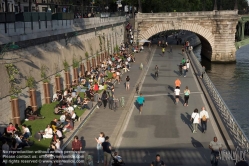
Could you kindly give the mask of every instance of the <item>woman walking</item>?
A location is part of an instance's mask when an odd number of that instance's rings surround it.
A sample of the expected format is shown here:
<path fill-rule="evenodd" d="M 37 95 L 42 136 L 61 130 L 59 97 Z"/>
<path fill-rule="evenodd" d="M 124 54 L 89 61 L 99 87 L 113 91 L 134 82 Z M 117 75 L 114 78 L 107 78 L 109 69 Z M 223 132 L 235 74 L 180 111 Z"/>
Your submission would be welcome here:
<path fill-rule="evenodd" d="M 184 91 L 184 106 L 188 106 L 188 102 L 190 93 L 190 89 L 189 91 L 188 87 L 187 85 Z"/>
<path fill-rule="evenodd" d="M 190 66 L 190 62 L 188 58 L 187 57 L 186 63 L 187 71 L 188 71 Z"/>
<path fill-rule="evenodd" d="M 104 105 L 104 110 L 106 108 L 108 96 L 106 90 L 104 90 L 101 98 Z"/>
<path fill-rule="evenodd" d="M 193 133 L 197 133 L 197 129 L 198 125 L 200 122 L 200 118 L 197 107 L 192 114 L 191 117 L 190 121 L 192 122 L 193 126 Z"/>
<path fill-rule="evenodd" d="M 130 81 L 129 83 L 130 80 L 130 77 L 128 75 L 126 78 L 126 90 L 129 90 L 130 85 Z"/>
<path fill-rule="evenodd" d="M 98 138 L 95 138 L 95 139 L 97 143 L 97 149 L 98 159 L 97 163 L 99 164 L 100 160 L 101 160 L 103 164 L 104 160 L 104 156 L 103 152 L 102 143 L 105 142 L 105 134 L 102 132 L 101 131 Z"/>

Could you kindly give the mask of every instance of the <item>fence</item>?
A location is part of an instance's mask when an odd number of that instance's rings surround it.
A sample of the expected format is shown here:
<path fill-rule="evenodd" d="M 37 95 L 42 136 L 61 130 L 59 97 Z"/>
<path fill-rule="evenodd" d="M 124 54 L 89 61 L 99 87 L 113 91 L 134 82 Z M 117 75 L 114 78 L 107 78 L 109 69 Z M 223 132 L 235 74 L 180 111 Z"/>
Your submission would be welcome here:
<path fill-rule="evenodd" d="M 249 141 L 247 137 L 243 131 L 233 115 L 232 114 L 230 110 L 226 104 L 223 100 L 216 88 L 210 79 L 207 74 L 204 74 L 202 79 L 206 89 L 211 97 L 214 104 L 219 114 L 222 118 L 223 123 L 226 129 L 232 138 L 233 142 L 238 146 L 241 148 L 245 148 L 248 151 Z M 197 74 L 200 74 L 202 71 L 202 67 L 196 56 L 192 53 L 189 56 L 191 60 L 193 65 L 195 65 Z"/>

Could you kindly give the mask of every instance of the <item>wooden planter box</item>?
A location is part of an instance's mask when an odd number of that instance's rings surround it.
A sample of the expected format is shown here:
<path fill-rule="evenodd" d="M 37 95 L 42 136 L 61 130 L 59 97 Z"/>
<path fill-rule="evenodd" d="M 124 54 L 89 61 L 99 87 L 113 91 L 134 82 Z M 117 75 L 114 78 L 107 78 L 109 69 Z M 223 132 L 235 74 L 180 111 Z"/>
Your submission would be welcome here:
<path fill-rule="evenodd" d="M 100 63 L 100 55 L 98 55 L 97 58 L 97 65 L 101 64 Z"/>
<path fill-rule="evenodd" d="M 106 51 L 104 56 L 105 60 L 108 56 L 108 53 Z"/>
<path fill-rule="evenodd" d="M 36 94 L 36 90 L 35 89 L 31 89 L 29 90 L 30 100 L 30 104 L 31 106 L 33 111 L 37 111 L 37 107 Z"/>
<path fill-rule="evenodd" d="M 101 53 L 101 60 L 99 61 L 103 62 L 104 60 L 104 53 Z"/>
<path fill-rule="evenodd" d="M 89 60 L 87 60 L 87 71 L 90 71 L 91 65 Z"/>
<path fill-rule="evenodd" d="M 45 100 L 45 104 L 50 104 L 51 103 L 50 94 L 50 90 L 49 83 L 43 83 L 44 93 Z"/>
<path fill-rule="evenodd" d="M 61 91 L 61 77 L 57 77 L 59 76 L 55 77 L 56 91 Z"/>
<path fill-rule="evenodd" d="M 82 73 L 80 74 L 85 75 L 85 67 L 83 63 L 82 62 L 80 66 L 81 72 Z"/>
<path fill-rule="evenodd" d="M 73 70 L 74 74 L 74 80 L 76 80 L 76 84 L 78 85 L 79 84 L 78 77 L 78 68 L 74 68 Z"/>
<path fill-rule="evenodd" d="M 20 118 L 19 103 L 18 98 L 13 98 L 15 99 L 11 99 L 12 114 L 12 122 L 13 124 L 17 124 L 20 125 L 21 123 Z"/>
<path fill-rule="evenodd" d="M 70 76 L 69 72 L 65 72 L 65 78 L 66 88 L 69 89 L 70 87 Z"/>

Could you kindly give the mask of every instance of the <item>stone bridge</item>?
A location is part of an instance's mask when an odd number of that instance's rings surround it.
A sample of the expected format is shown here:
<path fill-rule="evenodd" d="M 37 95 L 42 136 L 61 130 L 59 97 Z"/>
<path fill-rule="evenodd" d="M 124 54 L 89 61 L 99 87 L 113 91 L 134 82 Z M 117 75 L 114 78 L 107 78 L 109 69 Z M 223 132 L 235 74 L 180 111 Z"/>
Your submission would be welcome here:
<path fill-rule="evenodd" d="M 163 31 L 172 30 L 186 30 L 191 31 L 197 34 L 201 41 L 202 45 L 202 55 L 206 56 L 210 61 L 215 62 L 219 62 L 223 63 L 236 61 L 235 52 L 236 52 L 235 41 L 236 26 L 237 26 L 239 18 L 238 12 L 237 10 L 225 11 L 219 11 L 213 10 L 215 11 L 189 12 L 183 12 L 161 13 L 137 13 L 135 21 L 135 29 L 137 30 L 137 34 L 134 34 L 135 41 L 142 39 L 148 39 L 152 36 Z"/>

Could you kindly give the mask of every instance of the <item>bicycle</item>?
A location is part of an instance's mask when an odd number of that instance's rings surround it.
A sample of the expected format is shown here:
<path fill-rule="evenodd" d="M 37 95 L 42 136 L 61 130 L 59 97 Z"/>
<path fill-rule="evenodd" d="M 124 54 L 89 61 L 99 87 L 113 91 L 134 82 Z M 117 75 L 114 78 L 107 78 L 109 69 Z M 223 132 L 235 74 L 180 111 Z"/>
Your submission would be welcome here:
<path fill-rule="evenodd" d="M 142 82 L 139 82 L 136 86 L 136 90 L 137 96 L 139 93 L 140 83 Z"/>

